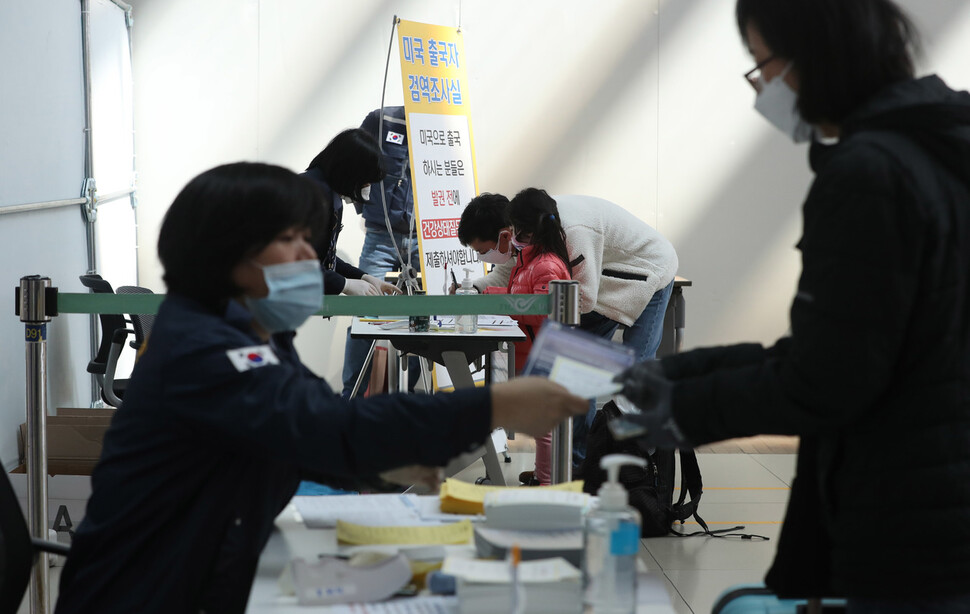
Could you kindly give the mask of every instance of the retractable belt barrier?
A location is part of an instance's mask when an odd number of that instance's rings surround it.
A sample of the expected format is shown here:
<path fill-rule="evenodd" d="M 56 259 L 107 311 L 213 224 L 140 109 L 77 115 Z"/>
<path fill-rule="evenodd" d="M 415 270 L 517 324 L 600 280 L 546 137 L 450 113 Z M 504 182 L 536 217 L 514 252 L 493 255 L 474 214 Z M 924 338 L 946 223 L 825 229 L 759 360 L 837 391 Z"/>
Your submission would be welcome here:
<path fill-rule="evenodd" d="M 549 295 L 495 295 L 403 296 L 352 296 L 334 295 L 325 297 L 323 308 L 315 314 L 321 316 L 370 315 L 467 315 L 471 314 L 506 315 L 551 315 L 552 302 Z M 159 306 L 166 296 L 159 294 L 136 294 L 126 295 L 99 293 L 60 293 L 53 288 L 54 292 L 49 292 L 46 301 L 47 313 L 51 316 L 68 313 L 81 314 L 156 314 Z"/>

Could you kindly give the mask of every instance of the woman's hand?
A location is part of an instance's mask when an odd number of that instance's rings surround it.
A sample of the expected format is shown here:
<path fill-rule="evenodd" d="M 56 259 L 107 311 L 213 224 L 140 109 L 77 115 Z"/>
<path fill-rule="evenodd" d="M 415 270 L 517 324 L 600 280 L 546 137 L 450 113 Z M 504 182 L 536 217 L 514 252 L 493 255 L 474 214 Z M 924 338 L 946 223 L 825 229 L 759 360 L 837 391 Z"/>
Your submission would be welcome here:
<path fill-rule="evenodd" d="M 362 279 L 346 279 L 343 294 L 354 296 L 380 296 L 382 291 Z"/>
<path fill-rule="evenodd" d="M 362 278 L 362 280 L 370 284 L 377 289 L 380 294 L 385 295 L 393 295 L 402 293 L 400 289 L 396 286 L 379 279 L 376 277 L 366 273 Z"/>
<path fill-rule="evenodd" d="M 534 377 L 523 377 L 500 383 L 491 386 L 492 410 L 492 428 L 503 427 L 537 437 L 543 436 L 564 420 L 574 415 L 585 414 L 589 408 L 589 401 L 570 393 L 562 386 L 544 378 Z"/>

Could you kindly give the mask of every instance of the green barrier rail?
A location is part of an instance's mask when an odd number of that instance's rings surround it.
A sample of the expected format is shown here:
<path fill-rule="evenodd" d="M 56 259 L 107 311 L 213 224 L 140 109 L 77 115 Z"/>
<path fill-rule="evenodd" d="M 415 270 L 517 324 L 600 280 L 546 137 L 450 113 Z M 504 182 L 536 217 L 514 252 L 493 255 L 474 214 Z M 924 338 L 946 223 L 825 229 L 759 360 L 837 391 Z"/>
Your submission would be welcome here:
<path fill-rule="evenodd" d="M 502 315 L 548 315 L 551 311 L 549 295 L 483 295 L 461 296 L 390 296 L 366 297 L 335 295 L 325 297 L 323 308 L 316 314 L 322 316 L 372 315 L 386 316 L 491 314 Z M 57 312 L 63 314 L 69 313 L 82 314 L 156 314 L 165 295 L 154 294 L 58 293 L 57 298 Z"/>

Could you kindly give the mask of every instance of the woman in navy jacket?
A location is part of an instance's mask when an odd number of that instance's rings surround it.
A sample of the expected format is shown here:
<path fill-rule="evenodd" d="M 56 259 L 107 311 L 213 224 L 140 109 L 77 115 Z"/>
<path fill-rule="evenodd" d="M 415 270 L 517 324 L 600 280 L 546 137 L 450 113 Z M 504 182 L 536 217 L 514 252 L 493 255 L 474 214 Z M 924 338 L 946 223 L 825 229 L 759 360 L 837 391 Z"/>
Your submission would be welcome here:
<path fill-rule="evenodd" d="M 57 613 L 82 612 L 244 612 L 259 556 L 277 517 L 303 476 L 345 487 L 357 487 L 396 467 L 417 466 L 409 473 L 420 478 L 457 455 L 477 446 L 499 425 L 539 436 L 570 415 L 585 411 L 587 403 L 547 380 L 524 378 L 489 388 L 434 395 L 387 395 L 346 402 L 301 363 L 293 345 L 294 329 L 322 305 L 321 273 L 312 241 L 328 227 L 326 211 L 319 206 L 320 193 L 314 184 L 280 167 L 253 163 L 237 163 L 211 169 L 190 182 L 172 203 L 160 230 L 159 253 L 169 294 L 161 306 L 147 347 L 134 369 L 124 401 L 105 437 L 102 456 L 92 476 L 93 492 L 61 577 Z"/>

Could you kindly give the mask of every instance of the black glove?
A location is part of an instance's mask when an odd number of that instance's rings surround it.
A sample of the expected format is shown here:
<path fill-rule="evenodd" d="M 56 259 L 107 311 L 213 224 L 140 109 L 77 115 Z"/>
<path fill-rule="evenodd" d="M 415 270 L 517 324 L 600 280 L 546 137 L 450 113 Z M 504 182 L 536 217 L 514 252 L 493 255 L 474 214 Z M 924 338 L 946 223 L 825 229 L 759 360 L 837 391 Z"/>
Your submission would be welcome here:
<path fill-rule="evenodd" d="M 615 438 L 620 439 L 636 437 L 637 443 L 643 447 L 682 448 L 689 448 L 693 447 L 684 437 L 672 415 L 672 397 L 673 385 L 665 376 L 659 361 L 649 360 L 634 365 L 618 375 L 613 379 L 623 385 L 621 393 L 643 412 L 626 414 L 610 422 L 609 427 Z"/>

